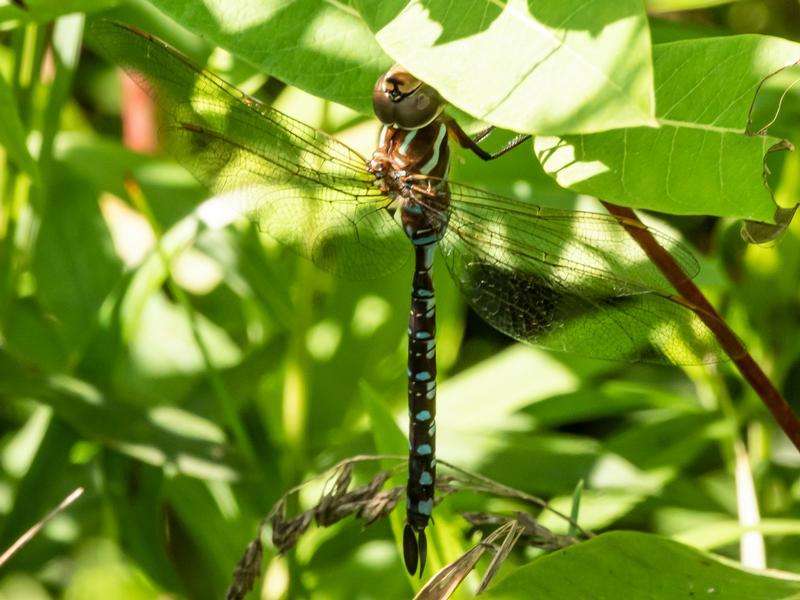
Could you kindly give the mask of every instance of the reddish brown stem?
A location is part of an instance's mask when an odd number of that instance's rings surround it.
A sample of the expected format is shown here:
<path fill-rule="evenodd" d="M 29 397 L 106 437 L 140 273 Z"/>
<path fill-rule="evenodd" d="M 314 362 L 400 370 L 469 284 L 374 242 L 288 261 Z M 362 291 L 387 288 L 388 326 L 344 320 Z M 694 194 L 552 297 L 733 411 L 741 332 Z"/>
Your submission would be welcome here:
<path fill-rule="evenodd" d="M 695 284 L 689 279 L 669 252 L 660 245 L 641 222 L 633 210 L 600 200 L 606 209 L 615 216 L 621 219 L 622 224 L 651 260 L 713 333 L 720 345 L 736 366 L 742 375 L 769 410 L 778 424 L 799 451 L 800 449 L 800 422 L 788 403 L 755 361 L 740 340 L 733 332 Z"/>

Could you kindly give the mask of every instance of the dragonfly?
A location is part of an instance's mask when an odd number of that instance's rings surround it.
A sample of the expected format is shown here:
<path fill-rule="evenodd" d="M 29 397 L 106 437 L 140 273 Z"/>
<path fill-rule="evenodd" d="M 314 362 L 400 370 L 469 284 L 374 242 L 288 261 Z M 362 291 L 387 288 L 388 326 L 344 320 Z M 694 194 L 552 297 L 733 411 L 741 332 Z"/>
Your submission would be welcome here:
<path fill-rule="evenodd" d="M 471 307 L 492 326 L 516 340 L 557 351 L 614 360 L 690 364 L 717 362 L 723 353 L 693 307 L 679 298 L 624 227 L 647 227 L 612 215 L 546 208 L 450 181 L 450 140 L 490 161 L 528 139 L 522 134 L 493 155 L 479 145 L 491 128 L 471 138 L 445 111 L 447 104 L 436 90 L 397 65 L 381 76 L 372 91 L 374 110 L 382 125 L 375 153 L 368 159 L 333 137 L 263 103 L 195 64 L 175 49 L 151 35 L 121 23 L 98 20 L 92 28 L 104 56 L 121 67 L 152 96 L 165 115 L 161 134 L 168 151 L 216 197 L 246 213 L 263 231 L 322 268 L 345 278 L 361 279 L 382 276 L 400 267 L 412 253 L 414 257 L 408 337 L 409 458 L 403 550 L 408 573 L 424 570 L 427 556 L 426 534 L 436 498 L 436 313 L 432 269 L 437 248 L 452 278 Z M 685 246 L 655 229 L 648 231 L 671 252 L 689 279 L 698 273 L 698 263 Z"/>

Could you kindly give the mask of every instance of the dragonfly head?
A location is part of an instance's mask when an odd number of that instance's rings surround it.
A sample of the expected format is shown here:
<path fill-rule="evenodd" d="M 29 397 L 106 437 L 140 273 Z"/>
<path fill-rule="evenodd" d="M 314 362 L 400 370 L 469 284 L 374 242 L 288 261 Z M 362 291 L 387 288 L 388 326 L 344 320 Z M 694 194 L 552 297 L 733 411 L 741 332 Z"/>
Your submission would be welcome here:
<path fill-rule="evenodd" d="M 446 103 L 435 89 L 410 74 L 406 69 L 399 65 L 395 65 L 379 78 L 373 90 L 373 104 L 376 115 L 381 121 L 387 125 L 409 130 L 418 129 L 431 123 L 442 111 Z"/>

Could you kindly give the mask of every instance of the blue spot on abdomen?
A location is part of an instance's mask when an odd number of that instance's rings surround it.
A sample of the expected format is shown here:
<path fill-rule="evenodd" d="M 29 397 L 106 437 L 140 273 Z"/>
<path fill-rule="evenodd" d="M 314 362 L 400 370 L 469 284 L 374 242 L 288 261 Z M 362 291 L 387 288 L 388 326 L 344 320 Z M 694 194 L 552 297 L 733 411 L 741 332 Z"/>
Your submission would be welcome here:
<path fill-rule="evenodd" d="M 418 503 L 417 509 L 419 513 L 425 515 L 430 516 L 432 513 L 433 504 L 433 500 L 431 498 L 430 500 L 420 501 Z"/>

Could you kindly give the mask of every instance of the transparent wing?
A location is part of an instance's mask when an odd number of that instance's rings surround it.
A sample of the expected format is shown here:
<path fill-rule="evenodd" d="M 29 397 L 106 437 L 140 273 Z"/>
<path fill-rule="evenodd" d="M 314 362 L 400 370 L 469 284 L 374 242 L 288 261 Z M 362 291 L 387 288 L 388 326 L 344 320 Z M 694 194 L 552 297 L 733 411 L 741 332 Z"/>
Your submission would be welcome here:
<path fill-rule="evenodd" d="M 456 184 L 450 184 L 452 199 L 449 226 L 440 246 L 452 276 L 475 311 L 494 327 L 519 341 L 585 356 L 618 360 L 696 364 L 725 360 L 713 336 L 692 309 L 670 294 L 671 287 L 614 216 L 543 208 Z M 686 248 L 660 232 L 649 230 L 670 251 L 690 278 L 698 272 L 697 263 Z"/>
<path fill-rule="evenodd" d="M 386 209 L 388 201 L 373 185 L 363 157 L 336 139 L 253 99 L 216 76 L 193 65 L 185 56 L 148 34 L 112 21 L 98 21 L 91 27 L 104 56 L 122 67 L 151 95 L 164 113 L 163 138 L 170 153 L 211 191 L 256 222 L 261 229 L 325 269 L 347 277 L 366 278 L 384 274 L 401 265 L 409 254 L 407 238 Z"/>

